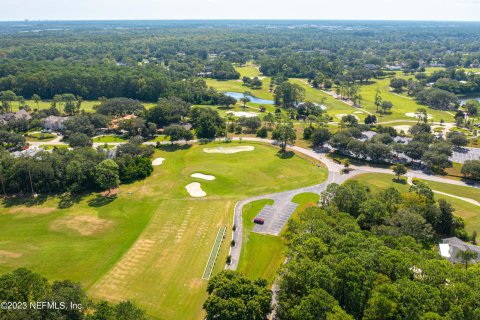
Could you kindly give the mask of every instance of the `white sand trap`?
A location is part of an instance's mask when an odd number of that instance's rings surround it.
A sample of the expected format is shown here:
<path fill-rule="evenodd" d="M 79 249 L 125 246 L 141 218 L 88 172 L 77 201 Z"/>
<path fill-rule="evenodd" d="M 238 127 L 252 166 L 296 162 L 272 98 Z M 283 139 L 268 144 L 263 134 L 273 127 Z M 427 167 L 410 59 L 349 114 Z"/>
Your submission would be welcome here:
<path fill-rule="evenodd" d="M 207 153 L 215 153 L 228 154 L 232 154 L 240 152 L 253 151 L 255 147 L 251 146 L 235 146 L 233 147 L 221 147 L 209 148 L 205 148 L 203 151 Z"/>
<path fill-rule="evenodd" d="M 259 113 L 251 112 L 233 111 L 229 111 L 225 113 L 227 114 L 231 114 L 237 117 L 255 117 L 259 115 Z"/>
<path fill-rule="evenodd" d="M 215 176 L 211 175 L 208 175 L 200 173 L 193 173 L 191 176 L 191 177 L 201 179 L 210 181 L 215 180 Z"/>
<path fill-rule="evenodd" d="M 200 183 L 196 182 L 194 182 L 189 184 L 185 187 L 189 194 L 193 197 L 204 197 L 206 196 L 206 192 L 202 190 Z"/>
<path fill-rule="evenodd" d="M 153 160 L 152 163 L 153 166 L 158 166 L 162 164 L 164 162 L 165 158 L 157 158 Z"/>
<path fill-rule="evenodd" d="M 408 117 L 417 118 L 420 116 L 423 118 L 423 115 L 417 113 L 411 112 L 407 113 L 404 114 Z M 427 119 L 431 119 L 432 117 L 432 115 L 431 114 L 427 114 Z"/>
<path fill-rule="evenodd" d="M 349 114 L 336 114 L 335 116 L 339 119 L 341 120 L 344 116 L 346 116 Z M 358 121 L 359 119 L 356 115 L 352 114 Z"/>
<path fill-rule="evenodd" d="M 410 125 L 400 125 L 392 127 L 398 132 L 405 131 L 403 132 L 407 133 L 411 127 Z"/>
<path fill-rule="evenodd" d="M 362 114 L 365 112 L 361 111 L 355 111 L 352 113 L 357 114 Z"/>

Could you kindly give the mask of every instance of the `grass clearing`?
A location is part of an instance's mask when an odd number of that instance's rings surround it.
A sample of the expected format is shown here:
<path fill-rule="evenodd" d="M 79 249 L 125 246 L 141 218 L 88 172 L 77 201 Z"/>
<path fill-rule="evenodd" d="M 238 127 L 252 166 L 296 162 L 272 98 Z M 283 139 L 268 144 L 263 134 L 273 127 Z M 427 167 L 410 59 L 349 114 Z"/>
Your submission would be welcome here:
<path fill-rule="evenodd" d="M 270 199 L 265 199 L 252 202 L 245 205 L 243 209 L 243 222 L 244 226 L 243 233 L 243 243 L 238 267 L 238 271 L 250 278 L 255 279 L 261 277 L 266 279 L 272 285 L 278 269 L 284 261 L 286 248 L 283 237 L 269 235 L 265 235 L 251 232 L 254 226 L 253 219 L 262 209 L 266 205 L 272 205 L 274 202 Z"/>
<path fill-rule="evenodd" d="M 68 279 L 81 282 L 93 299 L 106 299 L 110 301 L 132 300 L 147 311 L 148 315 L 156 319 L 204 319 L 202 304 L 206 297 L 206 281 L 201 279 L 219 228 L 223 225 L 227 226 L 227 239 L 231 238 L 232 216 L 234 205 L 237 201 L 255 195 L 283 191 L 319 183 L 326 177 L 326 170 L 296 156 L 284 160 L 277 156 L 277 148 L 255 142 L 255 151 L 228 155 L 222 154 L 208 154 L 202 151 L 206 147 L 225 146 L 224 142 L 204 145 L 180 146 L 164 146 L 155 152 L 154 158 L 161 157 L 167 159 L 162 165 L 154 168 L 153 175 L 144 180 L 121 186 L 115 199 L 105 199 L 94 194 L 75 200 L 73 206 L 67 209 L 58 209 L 60 198 L 37 199 L 38 204 L 8 204 L 4 202 L 0 210 L 0 253 L 0 273 L 8 272 L 19 267 L 27 267 L 44 275 L 51 280 Z M 199 199 L 189 198 L 185 186 L 193 181 L 190 175 L 197 172 L 209 173 L 217 178 L 213 181 L 202 181 L 202 187 L 207 193 L 207 197 Z M 223 269 L 230 244 L 223 241 L 213 270 L 213 275 Z M 273 238 L 272 245 L 266 244 L 264 257 L 270 257 L 271 250 L 282 253 L 283 244 L 277 244 L 278 238 Z M 89 235 L 81 225 L 82 221 L 93 228 Z M 263 241 L 252 236 L 251 241 L 263 246 Z M 266 276 L 272 279 L 276 269 L 272 267 Z M 264 272 L 263 266 L 248 274 Z M 242 143 L 232 142 L 227 146 L 242 146 Z"/>
<path fill-rule="evenodd" d="M 125 142 L 128 140 L 120 136 L 110 135 L 103 135 L 105 136 L 101 136 L 93 138 L 93 142 L 96 143 L 112 143 L 121 142 Z"/>

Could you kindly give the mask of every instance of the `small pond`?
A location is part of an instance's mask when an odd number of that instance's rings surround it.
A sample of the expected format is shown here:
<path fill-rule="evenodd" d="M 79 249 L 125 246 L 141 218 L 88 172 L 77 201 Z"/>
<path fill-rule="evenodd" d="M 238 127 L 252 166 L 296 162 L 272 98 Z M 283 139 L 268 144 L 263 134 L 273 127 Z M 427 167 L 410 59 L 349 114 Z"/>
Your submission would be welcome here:
<path fill-rule="evenodd" d="M 273 100 L 269 100 L 261 99 L 250 95 L 246 96 L 249 98 L 251 103 L 262 104 L 273 105 L 274 103 L 274 101 Z M 233 98 L 237 100 L 239 100 L 244 97 L 243 93 L 235 92 L 225 92 L 224 94 Z"/>

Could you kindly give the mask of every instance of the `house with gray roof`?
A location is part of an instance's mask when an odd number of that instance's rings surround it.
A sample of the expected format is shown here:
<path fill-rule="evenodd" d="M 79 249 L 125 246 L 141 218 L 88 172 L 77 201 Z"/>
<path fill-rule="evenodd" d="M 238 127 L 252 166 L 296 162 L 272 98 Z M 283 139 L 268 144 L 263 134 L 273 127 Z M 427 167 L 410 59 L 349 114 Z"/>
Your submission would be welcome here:
<path fill-rule="evenodd" d="M 43 126 L 45 129 L 56 130 L 61 130 L 65 129 L 65 127 L 64 122 L 68 120 L 70 117 L 50 116 L 46 118 L 45 118 L 43 122 Z"/>
<path fill-rule="evenodd" d="M 463 262 L 457 256 L 458 252 L 463 251 L 467 251 L 467 250 L 479 253 L 478 256 L 474 261 L 475 263 L 480 261 L 480 246 L 473 245 L 465 242 L 456 237 L 447 238 L 442 240 L 442 243 L 439 244 L 439 249 L 441 256 L 453 263 Z"/>

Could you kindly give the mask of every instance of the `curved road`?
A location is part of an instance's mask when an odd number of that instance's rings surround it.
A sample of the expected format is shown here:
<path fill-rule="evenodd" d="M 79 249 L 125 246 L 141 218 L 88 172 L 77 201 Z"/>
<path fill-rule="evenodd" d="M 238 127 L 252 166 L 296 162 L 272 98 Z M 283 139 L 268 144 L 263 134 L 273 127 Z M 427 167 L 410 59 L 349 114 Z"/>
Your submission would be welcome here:
<path fill-rule="evenodd" d="M 238 202 L 235 207 L 234 212 L 234 224 L 236 228 L 232 235 L 232 240 L 235 240 L 235 246 L 230 248 L 231 264 L 225 266 L 225 269 L 233 270 L 237 270 L 241 252 L 243 231 L 242 213 L 244 205 L 253 201 L 264 199 L 274 199 L 274 211 L 282 211 L 295 195 L 306 192 L 311 192 L 319 194 L 331 183 L 336 183 L 341 184 L 353 176 L 364 173 L 381 173 L 394 175 L 392 170 L 367 166 L 349 166 L 352 171 L 348 174 L 341 174 L 340 172 L 344 167 L 334 162 L 330 159 L 324 153 L 296 146 L 289 146 L 289 149 L 305 155 L 322 162 L 328 168 L 328 177 L 325 182 L 312 186 L 289 191 L 252 197 Z M 414 178 L 433 181 L 462 186 L 480 188 L 480 185 L 469 185 L 462 181 L 452 180 L 437 176 L 429 175 L 417 170 L 411 170 L 405 176 L 410 180 Z M 257 138 L 242 138 L 242 141 L 263 142 L 274 144 L 273 140 Z M 235 138 L 232 140 L 239 140 Z M 276 207 L 275 203 L 278 203 Z"/>

